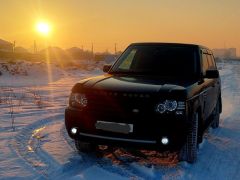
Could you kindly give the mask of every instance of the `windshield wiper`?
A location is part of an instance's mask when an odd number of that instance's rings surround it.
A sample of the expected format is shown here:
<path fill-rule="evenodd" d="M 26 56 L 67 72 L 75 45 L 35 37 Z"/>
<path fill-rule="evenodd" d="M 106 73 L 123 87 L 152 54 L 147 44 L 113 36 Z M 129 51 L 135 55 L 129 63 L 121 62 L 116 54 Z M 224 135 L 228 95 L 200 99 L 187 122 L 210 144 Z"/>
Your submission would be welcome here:
<path fill-rule="evenodd" d="M 143 74 L 141 72 L 131 71 L 112 71 L 109 73 L 116 74 Z"/>

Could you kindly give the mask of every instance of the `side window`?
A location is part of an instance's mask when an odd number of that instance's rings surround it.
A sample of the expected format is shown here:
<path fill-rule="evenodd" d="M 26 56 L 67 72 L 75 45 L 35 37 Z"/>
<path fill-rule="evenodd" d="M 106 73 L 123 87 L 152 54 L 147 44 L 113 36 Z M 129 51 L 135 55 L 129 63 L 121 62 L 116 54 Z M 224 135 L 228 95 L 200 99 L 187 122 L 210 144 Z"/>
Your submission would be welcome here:
<path fill-rule="evenodd" d="M 203 71 L 203 75 L 207 74 L 206 73 L 206 71 L 209 67 L 208 62 L 207 54 L 203 53 L 202 56 L 202 63 Z"/>
<path fill-rule="evenodd" d="M 213 67 L 214 68 L 216 69 L 216 65 L 215 60 L 213 55 L 210 55 L 212 61 Z"/>
<path fill-rule="evenodd" d="M 208 54 L 207 56 L 209 68 L 212 69 L 214 68 L 214 64 L 212 63 L 214 63 L 212 58 L 211 55 Z"/>
<path fill-rule="evenodd" d="M 136 49 L 133 49 L 129 54 L 122 62 L 119 66 L 119 69 L 124 70 L 129 70 L 133 60 L 137 51 Z"/>

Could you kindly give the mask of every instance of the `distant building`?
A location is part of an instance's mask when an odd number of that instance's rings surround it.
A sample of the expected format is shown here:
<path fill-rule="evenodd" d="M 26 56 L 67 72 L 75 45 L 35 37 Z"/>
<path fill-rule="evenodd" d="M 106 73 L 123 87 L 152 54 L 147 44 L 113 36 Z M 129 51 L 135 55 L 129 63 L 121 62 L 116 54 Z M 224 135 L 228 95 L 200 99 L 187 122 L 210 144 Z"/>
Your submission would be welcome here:
<path fill-rule="evenodd" d="M 11 52 L 13 51 L 13 44 L 4 40 L 0 39 L 0 51 Z"/>
<path fill-rule="evenodd" d="M 28 50 L 22 47 L 19 46 L 14 48 L 14 52 L 19 53 L 28 53 Z"/>
<path fill-rule="evenodd" d="M 237 49 L 235 48 L 227 48 L 229 49 L 223 48 L 225 49 L 213 49 L 213 53 L 215 57 L 220 58 L 236 58 L 237 56 Z"/>

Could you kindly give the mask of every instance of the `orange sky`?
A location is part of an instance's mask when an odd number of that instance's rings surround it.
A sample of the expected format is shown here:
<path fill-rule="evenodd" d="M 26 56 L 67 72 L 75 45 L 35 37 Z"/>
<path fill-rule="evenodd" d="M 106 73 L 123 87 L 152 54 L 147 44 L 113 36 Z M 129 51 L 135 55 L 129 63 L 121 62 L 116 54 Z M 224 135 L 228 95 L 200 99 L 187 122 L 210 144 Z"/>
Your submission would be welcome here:
<path fill-rule="evenodd" d="M 239 21 L 240 13 L 240 0 L 135 0 L 0 0 L 0 38 L 10 41 L 16 40 L 17 45 L 28 48 L 32 47 L 34 38 L 41 47 L 45 44 L 67 48 L 74 46 L 84 46 L 85 49 L 90 49 L 93 42 L 95 51 L 103 51 L 108 50 L 114 52 L 114 43 L 116 43 L 119 50 L 123 49 L 131 42 L 151 41 L 168 42 L 181 42 L 202 44 L 212 48 L 234 47 L 238 48 L 238 55 L 240 55 L 240 25 Z M 53 28 L 50 35 L 45 37 L 36 32 L 35 25 L 40 20 L 49 22 Z"/>

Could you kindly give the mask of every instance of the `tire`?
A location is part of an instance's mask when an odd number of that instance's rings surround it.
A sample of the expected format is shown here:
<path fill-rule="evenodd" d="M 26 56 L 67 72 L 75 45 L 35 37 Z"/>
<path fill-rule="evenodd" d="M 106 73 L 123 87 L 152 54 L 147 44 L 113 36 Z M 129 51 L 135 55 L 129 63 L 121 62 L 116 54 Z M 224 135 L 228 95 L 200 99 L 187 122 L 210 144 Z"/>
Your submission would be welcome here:
<path fill-rule="evenodd" d="M 75 146 L 78 151 L 81 152 L 87 153 L 91 152 L 95 152 L 97 148 L 97 145 L 85 142 L 82 142 L 78 140 L 75 140 Z"/>
<path fill-rule="evenodd" d="M 214 109 L 212 116 L 212 121 L 211 126 L 214 130 L 215 129 L 219 127 L 220 115 L 220 106 L 219 99 L 218 101 L 215 108 Z"/>
<path fill-rule="evenodd" d="M 185 144 L 180 151 L 179 156 L 179 161 L 187 161 L 189 163 L 195 163 L 197 159 L 198 143 L 198 127 L 199 115 L 198 113 L 194 113 L 191 124 L 189 128 L 189 130 L 187 136 L 186 142 Z"/>

